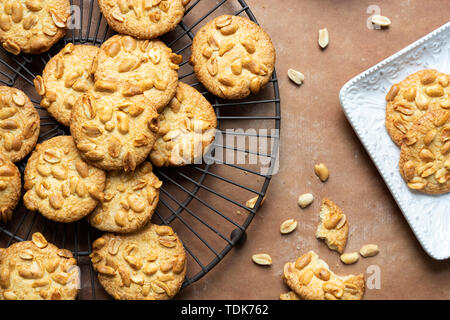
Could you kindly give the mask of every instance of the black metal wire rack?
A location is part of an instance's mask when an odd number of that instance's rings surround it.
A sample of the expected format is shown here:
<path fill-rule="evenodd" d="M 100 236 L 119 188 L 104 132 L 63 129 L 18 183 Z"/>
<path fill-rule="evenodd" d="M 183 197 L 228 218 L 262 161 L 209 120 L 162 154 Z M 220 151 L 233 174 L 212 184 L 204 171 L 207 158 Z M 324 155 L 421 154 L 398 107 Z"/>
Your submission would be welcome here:
<path fill-rule="evenodd" d="M 175 52 L 184 56 L 180 66 L 179 79 L 195 87 L 213 104 L 218 120 L 218 134 L 211 150 L 205 158 L 205 163 L 179 168 L 154 169 L 156 173 L 163 182 L 159 204 L 152 221 L 156 223 L 170 224 L 180 236 L 188 253 L 188 272 L 182 288 L 195 282 L 206 274 L 235 246 L 247 239 L 245 232 L 264 198 L 271 178 L 277 168 L 280 121 L 280 101 L 277 77 L 275 71 L 268 85 L 260 93 L 242 101 L 230 101 L 222 100 L 208 93 L 196 79 L 192 68 L 188 63 L 192 41 L 197 29 L 214 17 L 223 14 L 243 15 L 256 22 L 256 18 L 244 0 L 192 0 L 182 21 L 176 29 L 160 38 Z M 69 130 L 55 121 L 39 104 L 39 99 L 33 87 L 33 79 L 40 74 L 49 59 L 68 43 L 99 45 L 114 33 L 107 25 L 99 10 L 95 0 L 71 0 L 72 26 L 65 37 L 48 52 L 41 55 L 28 55 L 12 56 L 0 47 L 0 84 L 21 88 L 32 100 L 41 115 L 41 129 L 40 142 L 58 135 L 69 134 Z M 91 243 L 101 234 L 84 221 L 68 224 L 55 223 L 46 219 L 38 213 L 28 212 L 21 202 L 13 215 L 13 220 L 5 225 L 0 225 L 0 247 L 6 247 L 14 242 L 28 240 L 33 232 L 40 231 L 54 244 L 72 250 L 81 269 L 82 281 L 79 299 L 95 299 L 107 296 L 98 284 L 88 257 L 91 251 Z M 255 196 L 259 196 L 253 208 L 246 207 L 245 201 Z M 23 173 L 27 159 L 17 164 Z"/>

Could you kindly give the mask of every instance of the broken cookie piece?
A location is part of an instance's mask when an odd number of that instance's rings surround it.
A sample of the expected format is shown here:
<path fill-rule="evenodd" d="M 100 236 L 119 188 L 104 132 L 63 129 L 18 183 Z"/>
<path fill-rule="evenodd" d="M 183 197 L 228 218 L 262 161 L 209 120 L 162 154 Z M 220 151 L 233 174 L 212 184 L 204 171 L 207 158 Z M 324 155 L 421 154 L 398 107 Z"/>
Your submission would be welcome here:
<path fill-rule="evenodd" d="M 342 254 L 344 251 L 348 236 L 348 223 L 345 215 L 339 207 L 330 200 L 325 198 L 322 203 L 320 214 L 320 222 L 317 229 L 316 236 L 319 239 L 325 240 L 326 243 L 331 250 L 334 250 Z"/>
<path fill-rule="evenodd" d="M 361 300 L 364 294 L 365 287 L 363 274 L 356 275 L 340 276 L 333 273 L 325 262 L 319 258 L 315 252 L 310 251 L 297 259 L 296 262 L 289 262 L 285 264 L 284 269 L 283 280 L 298 297 L 303 300 Z M 280 296 L 280 299 L 287 300 L 286 298 L 296 298 L 290 292 Z"/>

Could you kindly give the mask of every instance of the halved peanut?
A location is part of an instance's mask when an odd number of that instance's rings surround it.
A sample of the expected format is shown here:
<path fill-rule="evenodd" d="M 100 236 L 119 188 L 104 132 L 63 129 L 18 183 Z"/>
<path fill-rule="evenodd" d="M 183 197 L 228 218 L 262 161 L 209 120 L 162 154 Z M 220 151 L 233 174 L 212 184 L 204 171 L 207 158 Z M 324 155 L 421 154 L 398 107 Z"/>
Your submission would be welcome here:
<path fill-rule="evenodd" d="M 40 232 L 37 232 L 32 235 L 32 241 L 37 247 L 41 249 L 45 248 L 48 244 L 47 240 L 45 238 Z"/>
<path fill-rule="evenodd" d="M 392 101 L 397 95 L 400 89 L 400 87 L 396 84 L 394 84 L 389 91 L 386 96 L 386 101 Z"/>
<path fill-rule="evenodd" d="M 255 77 L 251 80 L 250 85 L 250 91 L 253 93 L 258 93 L 261 89 L 262 85 L 261 80 L 257 77 Z"/>
<path fill-rule="evenodd" d="M 314 170 L 315 174 L 319 177 L 322 182 L 326 182 L 329 177 L 329 171 L 327 167 L 324 163 L 319 163 L 314 166 Z"/>
<path fill-rule="evenodd" d="M 424 138 L 424 142 L 426 146 L 427 145 L 431 144 L 436 136 L 437 132 L 437 130 L 435 129 L 431 129 L 433 130 L 428 131 Z"/>
<path fill-rule="evenodd" d="M 329 40 L 329 34 L 327 28 L 324 28 L 319 30 L 319 37 L 318 42 L 320 47 L 323 49 L 328 46 Z"/>
<path fill-rule="evenodd" d="M 300 195 L 298 199 L 298 204 L 301 208 L 305 208 L 310 205 L 313 201 L 314 200 L 314 196 L 310 193 L 306 193 L 301 195 Z"/>
<path fill-rule="evenodd" d="M 444 95 L 444 90 L 442 86 L 438 84 L 430 86 L 425 90 L 425 91 L 428 96 L 433 97 L 440 97 Z"/>
<path fill-rule="evenodd" d="M 253 209 L 259 197 L 260 196 L 255 196 L 257 197 L 254 197 L 246 201 L 246 207 L 251 208 L 249 209 Z M 262 206 L 266 198 L 267 197 L 263 197 L 262 202 L 261 200 L 260 206 Z"/>
<path fill-rule="evenodd" d="M 425 148 L 420 151 L 419 156 L 423 161 L 427 162 L 434 161 L 435 159 L 435 157 L 431 150 Z"/>
<path fill-rule="evenodd" d="M 298 258 L 297 259 L 295 263 L 295 268 L 299 270 L 301 270 L 305 267 L 311 262 L 312 258 L 312 256 L 310 252 L 304 254 Z"/>
<path fill-rule="evenodd" d="M 345 253 L 340 256 L 341 261 L 345 264 L 352 264 L 356 263 L 359 259 L 359 255 L 357 252 L 354 252 L 350 253 Z"/>
<path fill-rule="evenodd" d="M 252 257 L 252 261 L 258 265 L 267 266 L 272 264 L 272 258 L 267 254 L 254 254 Z"/>
<path fill-rule="evenodd" d="M 420 190 L 424 188 L 427 184 L 427 181 L 419 177 L 415 177 L 408 183 L 408 187 L 415 190 Z"/>
<path fill-rule="evenodd" d="M 288 234 L 294 231 L 297 227 L 297 221 L 293 219 L 288 219 L 281 224 L 280 229 L 280 233 L 283 234 Z"/>
<path fill-rule="evenodd" d="M 371 21 L 372 23 L 381 27 L 386 27 L 390 25 L 391 23 L 390 19 L 388 17 L 379 15 L 373 15 Z"/>
<path fill-rule="evenodd" d="M 329 271 L 325 268 L 320 268 L 316 270 L 315 269 L 314 273 L 316 277 L 324 281 L 328 281 L 330 279 L 331 275 Z"/>
<path fill-rule="evenodd" d="M 427 96 L 422 93 L 418 93 L 416 96 L 415 101 L 416 104 L 420 110 L 427 110 L 430 102 L 430 100 Z"/>
<path fill-rule="evenodd" d="M 289 69 L 288 71 L 288 75 L 289 79 L 295 83 L 295 84 L 300 85 L 302 84 L 305 78 L 303 74 L 299 71 L 293 69 Z"/>
<path fill-rule="evenodd" d="M 360 254 L 364 257 L 372 257 L 378 254 L 379 253 L 379 249 L 377 245 L 373 244 L 366 244 L 368 245 L 364 245 L 360 250 Z"/>
<path fill-rule="evenodd" d="M 324 227 L 327 229 L 333 229 L 337 227 L 337 226 L 344 217 L 345 215 L 336 214 L 332 214 L 325 222 L 324 220 Z"/>

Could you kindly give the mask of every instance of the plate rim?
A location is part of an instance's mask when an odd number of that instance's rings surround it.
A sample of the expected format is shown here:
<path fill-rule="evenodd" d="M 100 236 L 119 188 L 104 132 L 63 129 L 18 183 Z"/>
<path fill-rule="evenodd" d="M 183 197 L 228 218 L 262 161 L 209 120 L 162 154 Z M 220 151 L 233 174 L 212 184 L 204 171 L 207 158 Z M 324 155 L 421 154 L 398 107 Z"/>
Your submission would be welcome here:
<path fill-rule="evenodd" d="M 402 56 L 406 53 L 413 50 L 435 36 L 450 28 L 450 22 L 448 22 L 431 32 L 380 62 L 347 81 L 340 90 L 339 94 L 339 98 L 341 106 L 347 119 L 351 125 L 361 143 L 374 164 L 402 213 L 407 222 L 424 250 L 429 256 L 436 260 L 445 260 L 450 258 L 450 255 L 441 255 L 435 252 L 424 240 L 422 236 L 416 229 L 410 220 L 403 204 L 393 186 L 390 180 L 381 167 L 381 166 L 369 150 L 368 146 L 363 137 L 360 129 L 352 117 L 346 105 L 346 94 L 351 86 L 388 64 Z"/>

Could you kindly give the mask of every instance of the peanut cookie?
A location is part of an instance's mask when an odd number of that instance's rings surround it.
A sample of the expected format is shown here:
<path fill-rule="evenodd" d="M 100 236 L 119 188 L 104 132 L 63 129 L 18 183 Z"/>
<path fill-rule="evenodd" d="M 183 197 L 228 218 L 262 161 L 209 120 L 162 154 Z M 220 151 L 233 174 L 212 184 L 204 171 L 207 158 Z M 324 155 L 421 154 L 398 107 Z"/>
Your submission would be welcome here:
<path fill-rule="evenodd" d="M 144 162 L 134 171 L 129 172 L 117 171 L 111 171 L 107 173 L 106 184 L 103 200 L 88 218 L 89 223 L 97 229 L 104 231 L 123 233 L 127 233 L 135 231 L 143 227 L 151 218 L 155 210 L 159 200 L 159 189 L 162 183 L 153 173 L 151 164 L 148 162 Z"/>
<path fill-rule="evenodd" d="M 449 87 L 450 76 L 433 69 L 425 69 L 417 72 L 409 76 L 397 84 L 394 84 L 386 96 L 387 105 L 386 108 L 386 127 L 393 141 L 400 146 L 405 135 L 415 121 L 426 112 L 431 110 L 442 109 L 450 110 L 450 85 Z"/>
<path fill-rule="evenodd" d="M 401 175 L 407 183 L 409 188 L 425 193 L 432 194 L 442 194 L 450 191 L 450 111 L 440 109 L 432 111 L 426 113 L 417 120 L 406 134 L 401 149 L 399 165 Z"/>
<path fill-rule="evenodd" d="M 102 44 L 98 57 L 98 63 L 95 75 L 96 84 L 98 90 L 109 91 L 119 91 L 124 98 L 143 94 L 148 100 L 148 104 L 161 111 L 174 96 L 175 94 L 178 81 L 178 65 L 181 61 L 182 57 L 173 53 L 164 43 L 158 40 L 138 40 L 129 36 L 119 35 L 115 35 Z"/>
<path fill-rule="evenodd" d="M 42 76 L 37 76 L 34 82 L 36 90 L 42 97 L 40 105 L 45 108 L 57 121 L 67 126 L 71 125 L 70 124 L 71 111 L 75 103 L 80 97 L 84 93 L 93 87 L 92 63 L 99 51 L 98 47 L 90 45 L 76 45 L 69 43 L 56 55 L 52 57 L 45 67 Z"/>
<path fill-rule="evenodd" d="M 136 1 L 126 0 L 98 0 L 99 7 L 110 26 L 116 31 L 121 34 L 125 34 L 144 39 L 150 39 L 155 38 L 172 30 L 176 27 L 183 17 L 186 7 L 190 0 L 140 0 Z"/>
<path fill-rule="evenodd" d="M 28 161 L 25 169 L 24 184 L 26 192 L 24 196 L 24 204 L 30 210 L 37 210 L 48 219 L 60 222 L 71 222 L 79 220 L 94 210 L 98 202 L 103 199 L 103 190 L 105 186 L 105 173 L 101 170 L 91 166 L 82 160 L 71 136 L 57 136 L 38 145 Z"/>
<path fill-rule="evenodd" d="M 70 251 L 65 249 L 60 249 L 48 242 L 41 233 L 37 232 L 32 235 L 32 240 L 14 243 L 9 247 L 0 252 L 0 300 L 74 300 L 78 294 L 80 278 L 79 268 L 77 266 L 77 262 Z"/>
<path fill-rule="evenodd" d="M 10 221 L 12 217 L 13 211 L 18 204 L 21 193 L 21 176 L 19 171 L 17 167 L 3 155 L 0 153 L 0 222 L 6 222 Z"/>
<path fill-rule="evenodd" d="M 69 0 L 48 0 L 44 1 L 40 0 L 6 0 L 0 2 L 0 41 L 5 50 L 15 55 L 22 53 L 29 53 L 36 54 L 44 52 L 48 50 L 61 38 L 66 34 L 66 24 L 70 14 L 70 4 Z"/>
<path fill-rule="evenodd" d="M 280 294 L 279 300 L 301 300 L 299 296 L 293 291 L 288 291 L 290 292 Z"/>
<path fill-rule="evenodd" d="M 17 162 L 21 160 L 32 151 L 38 139 L 40 130 L 40 117 L 30 100 L 23 92 L 17 89 L 5 86 L 0 86 L 0 153 L 13 162 Z"/>
<path fill-rule="evenodd" d="M 325 198 L 322 203 L 320 214 L 320 222 L 317 229 L 316 234 L 317 239 L 323 239 L 331 250 L 334 250 L 342 254 L 344 250 L 347 241 L 348 235 L 348 223 L 345 215 L 339 207 L 330 200 Z"/>
<path fill-rule="evenodd" d="M 195 163 L 195 160 L 200 159 L 207 150 L 209 145 L 213 142 L 217 125 L 217 121 L 215 113 L 210 103 L 206 100 L 202 94 L 192 87 L 179 81 L 176 95 L 169 104 L 159 116 L 157 126 L 159 129 L 157 139 L 150 154 L 150 158 L 155 166 L 178 166 Z"/>
<path fill-rule="evenodd" d="M 186 273 L 186 255 L 183 245 L 171 227 L 155 225 L 150 223 L 139 231 L 131 234 L 122 235 L 106 234 L 93 243 L 93 251 L 90 256 L 94 268 L 98 273 L 99 281 L 106 291 L 117 300 L 166 300 L 174 297 L 181 287 Z"/>
<path fill-rule="evenodd" d="M 246 97 L 251 93 L 257 93 L 269 81 L 274 69 L 275 59 L 275 50 L 270 38 L 264 30 L 248 19 L 237 16 L 224 15 L 214 19 L 201 28 L 194 38 L 192 46 L 192 55 L 190 61 L 194 68 L 195 74 L 202 84 L 214 95 L 227 99 L 241 99 Z"/>
<path fill-rule="evenodd" d="M 356 275 L 340 276 L 333 273 L 325 262 L 319 258 L 315 252 L 310 251 L 297 259 L 296 262 L 289 262 L 285 264 L 283 278 L 285 283 L 297 294 L 300 299 L 307 300 L 361 300 L 364 294 L 365 286 L 363 274 Z"/>
<path fill-rule="evenodd" d="M 97 92 L 93 91 L 86 94 L 78 100 L 73 109 L 70 130 L 83 159 L 95 166 L 107 170 L 118 170 L 133 171 L 138 165 L 144 161 L 150 152 L 154 143 L 157 129 L 155 125 L 158 114 L 154 108 L 148 105 L 143 95 L 139 95 L 131 97 L 123 97 L 119 92 Z"/>

